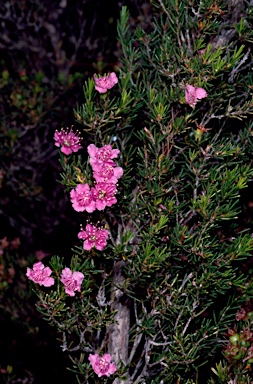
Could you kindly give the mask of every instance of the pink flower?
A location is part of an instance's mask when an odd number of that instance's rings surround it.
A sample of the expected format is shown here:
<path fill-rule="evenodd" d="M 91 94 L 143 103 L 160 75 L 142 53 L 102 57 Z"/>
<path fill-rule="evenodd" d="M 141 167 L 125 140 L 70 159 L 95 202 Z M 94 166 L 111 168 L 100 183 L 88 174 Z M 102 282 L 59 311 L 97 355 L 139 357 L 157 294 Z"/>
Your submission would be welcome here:
<path fill-rule="evenodd" d="M 113 184 L 116 184 L 118 180 L 123 174 L 123 169 L 120 167 L 114 167 L 105 163 L 99 167 L 95 165 L 93 170 L 95 169 L 97 170 L 93 172 L 93 176 L 97 183 L 102 182 Z"/>
<path fill-rule="evenodd" d="M 186 86 L 185 97 L 186 101 L 190 106 L 194 107 L 199 99 L 201 99 L 207 97 L 208 94 L 207 93 L 203 88 L 195 88 L 195 87 L 188 84 Z"/>
<path fill-rule="evenodd" d="M 80 140 L 79 133 L 75 133 L 72 131 L 72 127 L 69 129 L 68 127 L 65 131 L 63 128 L 59 131 L 56 130 L 54 135 L 55 145 L 58 147 L 62 146 L 61 147 L 61 152 L 67 155 L 71 154 L 72 152 L 76 152 L 82 147 L 80 144 Z"/>
<path fill-rule="evenodd" d="M 51 275 L 52 271 L 49 267 L 45 267 L 42 262 L 38 262 L 33 265 L 33 269 L 27 268 L 27 272 L 26 275 L 28 278 L 29 279 L 36 283 L 38 283 L 40 286 L 43 285 L 46 287 L 49 287 L 53 285 L 54 284 L 54 280 L 52 277 L 48 277 Z"/>
<path fill-rule="evenodd" d="M 93 246 L 94 247 L 99 250 L 100 250 L 104 249 L 107 244 L 107 241 L 109 233 L 108 230 L 104 229 L 99 229 L 95 226 L 90 224 L 87 224 L 85 230 L 82 229 L 78 234 L 78 238 L 84 240 L 83 248 L 86 250 L 90 250 Z"/>
<path fill-rule="evenodd" d="M 83 282 L 84 277 L 83 273 L 79 272 L 73 272 L 68 268 L 66 268 L 62 270 L 61 278 L 60 281 L 64 284 L 66 293 L 71 296 L 75 296 L 75 292 L 73 291 L 77 291 L 80 292 L 81 288 L 82 280 Z"/>
<path fill-rule="evenodd" d="M 75 189 L 72 189 L 70 193 L 71 200 L 73 208 L 77 211 L 80 212 L 86 211 L 90 213 L 94 211 L 96 209 L 96 205 L 94 200 L 93 199 L 92 194 L 90 188 L 88 184 L 78 184 Z"/>
<path fill-rule="evenodd" d="M 99 78 L 95 76 L 94 77 L 95 84 L 95 88 L 99 93 L 103 93 L 107 92 L 107 90 L 112 88 L 114 85 L 118 83 L 118 79 L 115 73 L 113 72 L 108 76 L 106 76 Z"/>
<path fill-rule="evenodd" d="M 110 376 L 110 375 L 115 373 L 117 369 L 115 363 L 111 363 L 111 355 L 109 354 L 105 354 L 101 357 L 97 354 L 92 355 L 91 353 L 88 358 L 90 362 L 95 373 L 100 377 L 104 375 L 106 376 Z"/>
<path fill-rule="evenodd" d="M 100 148 L 96 147 L 94 144 L 90 144 L 87 148 L 87 150 L 90 156 L 90 163 L 94 171 L 98 169 L 94 168 L 95 167 L 100 166 L 105 164 L 113 166 L 115 166 L 115 164 L 112 159 L 117 158 L 117 157 L 120 152 L 120 150 L 116 149 L 112 149 L 111 145 L 106 145 Z"/>
<path fill-rule="evenodd" d="M 97 184 L 96 184 L 94 188 L 92 188 L 92 193 L 94 201 L 95 199 L 96 208 L 99 210 L 103 210 L 107 206 L 111 206 L 116 203 L 117 203 L 117 199 L 114 196 L 117 190 L 115 184 L 109 184 L 102 182 Z"/>

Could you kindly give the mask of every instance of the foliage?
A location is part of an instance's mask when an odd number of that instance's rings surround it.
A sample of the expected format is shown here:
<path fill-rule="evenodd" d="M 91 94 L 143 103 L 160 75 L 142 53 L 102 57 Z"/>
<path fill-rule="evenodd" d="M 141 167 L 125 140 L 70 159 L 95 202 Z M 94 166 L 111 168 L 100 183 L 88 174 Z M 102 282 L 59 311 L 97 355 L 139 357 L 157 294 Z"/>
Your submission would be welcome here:
<path fill-rule="evenodd" d="M 116 23 L 120 9 L 116 3 L 109 7 L 102 1 L 97 1 L 95 7 L 93 2 L 86 0 L 70 2 L 65 1 L 57 2 L 44 1 L 42 6 L 39 0 L 27 0 L 20 2 L 9 0 L 0 4 L 0 50 L 1 54 L 0 67 L 0 137 L 1 141 L 0 158 L 1 186 L 0 197 L 1 227 L 5 227 L 0 236 L 18 236 L 22 239 L 21 243 L 25 252 L 40 249 L 53 253 L 55 248 L 54 240 L 73 225 L 71 215 L 66 206 L 66 198 L 56 181 L 59 173 L 56 151 L 51 142 L 55 129 L 60 129 L 65 124 L 70 126 L 73 122 L 73 110 L 77 101 L 82 102 L 82 82 L 96 71 L 101 74 L 103 70 L 111 70 L 117 61 L 119 49 L 116 45 Z M 131 1 L 131 24 L 146 26 L 150 21 L 149 5 L 142 0 Z M 62 245 L 62 251 L 71 245 L 73 238 L 69 242 Z M 145 11 L 145 17 L 141 14 Z"/>
<path fill-rule="evenodd" d="M 227 361 L 221 361 L 217 363 L 215 368 L 211 368 L 216 377 L 216 381 L 214 381 L 214 377 L 210 379 L 209 383 L 219 382 L 220 383 L 234 383 L 236 382 L 241 384 L 252 383 L 252 362 L 253 364 L 252 353 L 253 350 L 252 345 L 252 318 L 253 312 L 251 311 L 252 307 L 252 303 L 249 299 L 246 304 L 246 310 L 242 307 L 236 314 L 236 319 L 238 323 L 234 325 L 233 329 L 228 329 L 226 340 L 223 341 L 223 354 Z"/>
<path fill-rule="evenodd" d="M 80 246 L 74 247 L 69 268 L 85 274 L 81 292 L 73 298 L 66 295 L 60 280 L 61 272 L 67 261 L 55 256 L 49 262 L 57 283 L 52 289 L 37 288 L 38 302 L 37 307 L 47 321 L 61 333 L 63 351 L 69 354 L 78 383 L 99 383 L 88 359 L 89 354 L 110 354 L 117 365 L 117 372 L 112 376 L 104 378 L 105 383 L 192 383 L 213 381 L 211 367 L 218 377 L 224 369 L 222 363 L 212 367 L 221 348 L 224 335 L 240 302 L 250 295 L 250 276 L 241 269 L 240 262 L 251 257 L 253 240 L 250 229 L 239 226 L 238 217 L 241 211 L 240 195 L 253 177 L 252 159 L 252 75 L 248 70 L 252 65 L 251 47 L 252 43 L 251 14 L 250 5 L 239 2 L 232 8 L 230 3 L 207 0 L 200 2 L 195 1 L 159 0 L 152 2 L 155 14 L 152 32 L 138 28 L 133 34 L 128 25 L 129 14 L 126 7 L 122 8 L 117 32 L 123 50 L 118 71 L 119 83 L 102 96 L 97 93 L 92 78 L 84 83 L 84 103 L 76 107 L 75 116 L 86 141 L 100 147 L 110 144 L 121 151 L 118 163 L 124 170 L 124 174 L 118 183 L 117 204 L 95 213 L 80 213 L 77 220 L 99 222 L 110 231 L 110 244 L 102 251 L 92 250 L 87 252 Z M 68 193 L 80 183 L 93 185 L 87 151 L 85 146 L 77 155 L 61 156 L 62 173 L 61 180 Z M 186 84 L 205 89 L 208 95 L 197 102 L 196 106 L 188 105 L 185 98 Z M 252 375 L 251 366 L 247 374 Z"/>

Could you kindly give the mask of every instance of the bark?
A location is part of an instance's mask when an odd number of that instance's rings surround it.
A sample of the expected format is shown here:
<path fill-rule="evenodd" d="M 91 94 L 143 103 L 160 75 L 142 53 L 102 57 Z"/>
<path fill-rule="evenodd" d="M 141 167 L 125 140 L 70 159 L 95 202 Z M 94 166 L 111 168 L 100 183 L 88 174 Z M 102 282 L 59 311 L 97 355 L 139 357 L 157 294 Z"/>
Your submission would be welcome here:
<path fill-rule="evenodd" d="M 122 363 L 125 365 L 127 364 L 128 356 L 129 331 L 130 325 L 130 314 L 129 299 L 124 292 L 124 285 L 125 279 L 122 272 L 122 268 L 126 262 L 123 261 L 116 261 L 114 267 L 114 274 L 112 286 L 111 301 L 112 301 L 111 310 L 113 311 L 117 311 L 114 318 L 114 323 L 110 327 L 109 331 L 108 350 L 112 357 L 112 361 L 114 361 L 119 367 Z M 127 376 L 126 380 L 122 380 L 117 377 L 113 382 L 113 384 L 131 384 L 132 382 Z"/>
<path fill-rule="evenodd" d="M 239 23 L 240 19 L 240 18 L 244 16 L 245 10 L 244 0 L 228 0 L 229 9 L 228 16 L 228 18 L 221 25 L 217 35 L 212 43 L 211 43 L 216 50 L 220 47 L 226 47 L 232 39 L 236 33 L 234 26 L 234 24 Z M 233 27 L 234 28 L 227 28 L 232 25 Z"/>

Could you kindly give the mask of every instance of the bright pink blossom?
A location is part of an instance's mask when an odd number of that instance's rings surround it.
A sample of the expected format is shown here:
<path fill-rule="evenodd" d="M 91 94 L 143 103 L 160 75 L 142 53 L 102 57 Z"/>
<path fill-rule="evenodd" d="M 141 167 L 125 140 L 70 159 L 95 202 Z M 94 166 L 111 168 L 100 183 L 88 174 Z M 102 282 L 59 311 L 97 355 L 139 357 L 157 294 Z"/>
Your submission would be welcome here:
<path fill-rule="evenodd" d="M 52 272 L 52 271 L 49 267 L 45 267 L 43 263 L 42 262 L 38 262 L 33 265 L 33 269 L 27 268 L 27 272 L 26 275 L 28 278 L 29 279 L 36 283 L 38 283 L 40 286 L 43 285 L 46 287 L 49 287 L 53 285 L 54 283 L 54 279 L 51 277 L 50 276 Z"/>
<path fill-rule="evenodd" d="M 72 127 L 69 129 L 68 127 L 65 131 L 63 128 L 59 131 L 56 130 L 54 136 L 55 144 L 57 147 L 61 147 L 61 152 L 67 155 L 71 154 L 72 152 L 76 152 L 82 147 L 80 144 L 80 138 L 79 133 L 75 133 L 72 131 Z"/>
<path fill-rule="evenodd" d="M 101 183 L 97 183 L 93 189 L 92 187 L 92 193 L 94 201 L 95 201 L 96 207 L 99 210 L 104 210 L 106 206 L 111 206 L 116 203 L 117 203 L 117 199 L 114 196 L 117 190 L 115 184 L 110 184 L 102 182 Z"/>
<path fill-rule="evenodd" d="M 92 355 L 91 353 L 88 358 L 90 362 L 95 373 L 100 377 L 104 375 L 106 376 L 110 376 L 110 375 L 115 373 L 117 369 L 115 363 L 111 363 L 111 355 L 109 354 L 105 354 L 101 357 L 97 354 Z"/>
<path fill-rule="evenodd" d="M 202 88 L 195 88 L 195 87 L 188 84 L 186 85 L 185 96 L 186 101 L 190 106 L 194 107 L 199 99 L 201 99 L 207 97 L 208 93 Z"/>
<path fill-rule="evenodd" d="M 81 288 L 82 280 L 83 282 L 84 277 L 83 273 L 79 272 L 73 272 L 68 268 L 66 268 L 62 270 L 61 278 L 60 281 L 64 284 L 66 293 L 71 296 L 75 296 L 75 291 L 76 291 L 80 292 Z"/>
<path fill-rule="evenodd" d="M 72 189 L 70 193 L 71 200 L 73 208 L 77 211 L 80 212 L 86 211 L 90 213 L 94 211 L 96 209 L 96 205 L 94 200 L 93 199 L 92 194 L 90 188 L 88 184 L 78 184 L 75 189 Z"/>
<path fill-rule="evenodd" d="M 114 167 L 105 163 L 99 167 L 98 166 L 94 166 L 93 170 L 93 176 L 97 183 L 98 182 L 103 182 L 111 184 L 116 184 L 118 180 L 123 174 L 123 169 L 120 167 Z"/>
<path fill-rule="evenodd" d="M 115 73 L 113 71 L 110 75 L 99 78 L 95 76 L 94 77 L 95 84 L 95 88 L 99 93 L 103 93 L 107 92 L 107 90 L 112 88 L 114 85 L 118 83 L 118 79 Z"/>
<path fill-rule="evenodd" d="M 107 241 L 109 233 L 108 230 L 104 229 L 100 229 L 95 226 L 91 224 L 87 224 L 85 230 L 82 229 L 78 234 L 78 238 L 84 240 L 83 248 L 86 250 L 89 250 L 94 247 L 99 250 L 100 250 L 104 249 L 107 244 Z"/>
<path fill-rule="evenodd" d="M 115 164 L 112 159 L 117 158 L 119 153 L 120 153 L 120 150 L 116 149 L 112 149 L 111 145 L 106 145 L 100 148 L 96 147 L 94 144 L 90 144 L 87 148 L 90 158 L 90 163 L 94 171 L 95 170 L 99 169 L 95 167 L 100 167 L 100 166 L 105 164 L 110 165 L 114 168 Z"/>

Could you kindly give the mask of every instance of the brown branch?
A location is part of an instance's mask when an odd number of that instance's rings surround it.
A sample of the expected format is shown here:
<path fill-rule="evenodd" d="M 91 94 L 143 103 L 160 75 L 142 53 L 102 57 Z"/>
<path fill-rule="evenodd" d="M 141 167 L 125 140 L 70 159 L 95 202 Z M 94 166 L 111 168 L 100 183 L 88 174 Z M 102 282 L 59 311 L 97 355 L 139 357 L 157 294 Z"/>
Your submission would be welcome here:
<path fill-rule="evenodd" d="M 111 307 L 111 311 L 116 311 L 114 319 L 114 323 L 110 325 L 109 330 L 108 346 L 108 350 L 112 357 L 112 359 L 118 366 L 121 362 L 125 365 L 127 364 L 128 356 L 129 333 L 130 325 L 130 311 L 129 300 L 123 290 L 125 279 L 122 272 L 125 263 L 122 259 L 122 261 L 116 261 L 114 267 L 114 275 L 112 285 L 111 300 L 112 304 Z M 118 378 L 116 378 L 112 384 L 130 384 L 130 382 L 126 380 L 123 381 Z"/>

